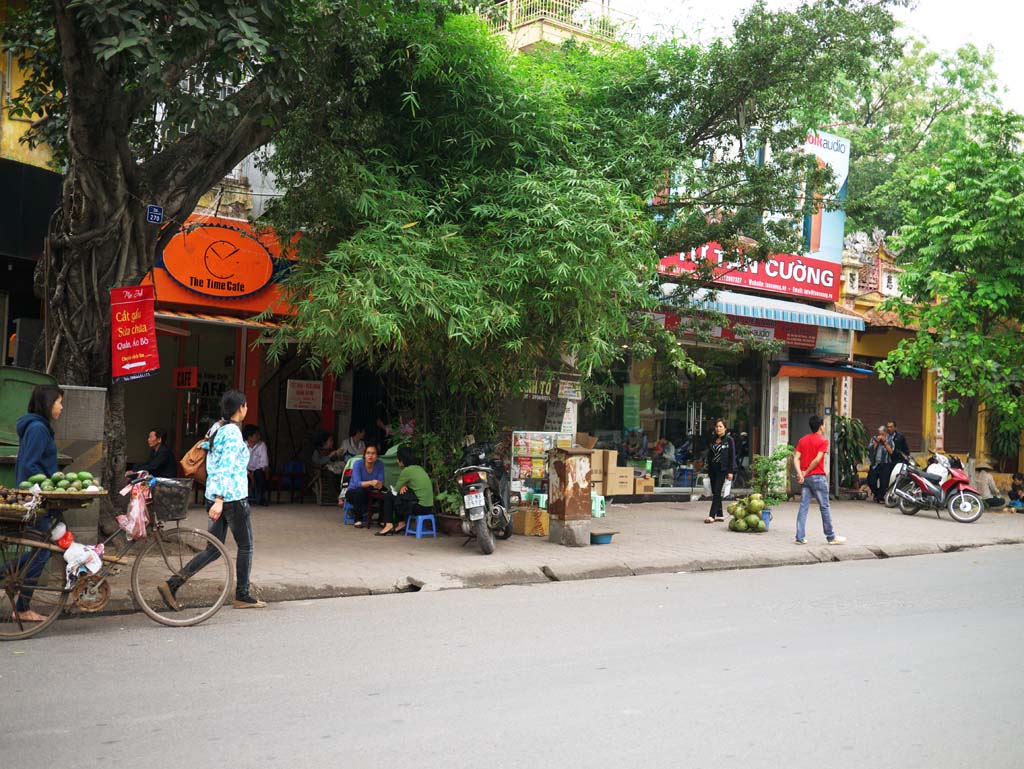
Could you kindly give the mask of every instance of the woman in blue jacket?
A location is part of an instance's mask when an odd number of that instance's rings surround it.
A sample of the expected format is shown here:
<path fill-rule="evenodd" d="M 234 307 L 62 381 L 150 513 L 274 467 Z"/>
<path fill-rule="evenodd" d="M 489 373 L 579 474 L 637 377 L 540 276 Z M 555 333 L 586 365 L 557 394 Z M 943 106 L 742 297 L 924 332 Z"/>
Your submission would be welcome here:
<path fill-rule="evenodd" d="M 58 471 L 57 452 L 52 422 L 60 418 L 63 410 L 63 391 L 55 385 L 39 385 L 34 388 L 28 406 L 28 412 L 17 421 L 16 426 L 19 442 L 15 468 L 16 483 L 20 483 L 37 474 L 43 474 L 49 477 Z M 29 608 L 33 591 L 25 590 L 19 594 L 15 607 L 15 615 L 10 619 L 23 622 L 41 622 L 47 618 Z M 46 550 L 39 550 L 30 555 L 31 562 L 25 573 L 26 584 L 30 584 L 42 574 L 51 553 Z M 55 522 L 50 513 L 36 519 L 34 527 L 47 538 Z"/>
<path fill-rule="evenodd" d="M 355 527 L 361 528 L 365 517 L 367 527 L 369 523 L 369 503 L 372 493 L 381 491 L 384 484 L 384 470 L 383 463 L 378 460 L 378 447 L 372 443 L 365 446 L 363 458 L 356 460 L 353 464 L 348 488 L 345 495 L 345 501 L 353 506 L 353 516 L 356 520 Z"/>

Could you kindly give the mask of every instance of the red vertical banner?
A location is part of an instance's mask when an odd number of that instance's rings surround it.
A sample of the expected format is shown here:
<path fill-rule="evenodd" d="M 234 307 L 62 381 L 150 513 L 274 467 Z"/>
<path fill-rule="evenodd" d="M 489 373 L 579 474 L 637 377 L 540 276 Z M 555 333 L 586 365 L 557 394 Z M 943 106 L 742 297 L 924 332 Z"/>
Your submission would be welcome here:
<path fill-rule="evenodd" d="M 154 290 L 152 284 L 125 288 L 115 288 L 110 291 L 111 307 L 112 376 L 114 381 L 127 381 L 147 377 L 160 369 L 154 313 Z"/>

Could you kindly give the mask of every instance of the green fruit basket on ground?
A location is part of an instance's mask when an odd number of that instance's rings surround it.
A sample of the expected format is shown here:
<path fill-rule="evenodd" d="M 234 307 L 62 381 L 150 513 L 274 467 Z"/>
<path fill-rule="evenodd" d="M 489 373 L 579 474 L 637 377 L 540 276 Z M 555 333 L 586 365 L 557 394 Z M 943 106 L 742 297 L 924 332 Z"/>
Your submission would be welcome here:
<path fill-rule="evenodd" d="M 762 495 L 754 493 L 743 499 L 730 503 L 727 508 L 731 518 L 728 525 L 730 531 L 749 533 L 764 533 L 768 527 L 767 522 L 762 519 L 762 512 L 766 509 Z"/>

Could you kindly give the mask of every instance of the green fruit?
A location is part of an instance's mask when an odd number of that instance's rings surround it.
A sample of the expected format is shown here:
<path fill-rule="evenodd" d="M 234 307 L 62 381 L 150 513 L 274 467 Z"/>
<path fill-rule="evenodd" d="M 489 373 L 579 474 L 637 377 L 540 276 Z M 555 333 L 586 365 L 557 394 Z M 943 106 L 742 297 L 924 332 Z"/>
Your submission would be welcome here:
<path fill-rule="evenodd" d="M 45 482 L 49 480 L 46 475 L 42 474 L 36 474 L 27 479 L 30 484 L 41 483 Z"/>
<path fill-rule="evenodd" d="M 732 502 L 727 506 L 727 510 L 729 514 L 735 517 L 737 509 L 738 509 L 739 505 L 737 502 Z"/>
<path fill-rule="evenodd" d="M 748 499 L 752 501 L 763 501 L 763 498 L 761 494 L 757 493 L 752 493 L 754 494 L 749 495 Z"/>
<path fill-rule="evenodd" d="M 55 473 L 50 477 L 51 481 L 55 482 L 55 483 L 65 479 L 65 474 L 59 471 Z"/>
<path fill-rule="evenodd" d="M 67 480 L 58 480 L 56 483 L 57 488 L 64 489 L 68 488 L 70 484 Z"/>
<path fill-rule="evenodd" d="M 748 530 L 748 525 L 745 519 L 735 519 L 735 531 L 744 532 Z"/>
<path fill-rule="evenodd" d="M 78 480 L 78 474 L 73 472 L 65 473 L 65 480 L 72 482 Z"/>
<path fill-rule="evenodd" d="M 27 481 L 22 481 L 19 485 L 19 489 L 26 490 L 30 489 L 32 485 L 31 481 Z"/>
<path fill-rule="evenodd" d="M 762 520 L 758 522 L 757 530 L 759 533 L 767 530 L 767 525 L 765 521 Z"/>
<path fill-rule="evenodd" d="M 730 519 L 728 523 L 728 527 L 730 531 L 736 531 L 737 521 L 737 519 L 733 518 L 731 519 Z"/>
<path fill-rule="evenodd" d="M 75 480 L 70 483 L 70 488 L 74 490 L 78 491 L 82 490 L 83 486 L 83 482 L 79 480 Z"/>
<path fill-rule="evenodd" d="M 759 499 L 755 500 L 752 499 L 747 502 L 747 507 L 750 513 L 759 514 L 763 510 L 765 506 L 763 501 Z"/>
<path fill-rule="evenodd" d="M 77 473 L 79 480 L 85 481 L 92 480 L 94 476 L 90 472 L 86 471 L 81 471 Z"/>
<path fill-rule="evenodd" d="M 752 513 L 746 516 L 745 521 L 749 529 L 750 528 L 756 528 L 758 523 L 760 520 L 759 516 Z"/>
<path fill-rule="evenodd" d="M 55 488 L 52 482 L 48 481 L 41 483 L 39 488 L 43 491 L 54 491 Z"/>

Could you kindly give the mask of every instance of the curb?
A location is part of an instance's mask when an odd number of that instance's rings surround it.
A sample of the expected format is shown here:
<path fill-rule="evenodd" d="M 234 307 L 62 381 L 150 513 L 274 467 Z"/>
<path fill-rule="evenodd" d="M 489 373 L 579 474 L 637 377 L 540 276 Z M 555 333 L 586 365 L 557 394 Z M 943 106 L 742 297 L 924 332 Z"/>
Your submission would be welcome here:
<path fill-rule="evenodd" d="M 802 548 L 789 553 L 775 553 L 756 556 L 742 555 L 732 558 L 673 560 L 644 564 L 614 563 L 573 567 L 544 565 L 536 568 L 474 573 L 463 576 L 445 575 L 447 579 L 427 581 L 411 575 L 390 585 L 280 585 L 265 587 L 254 583 L 254 592 L 263 600 L 274 603 L 294 601 L 464 589 L 483 589 L 520 585 L 528 585 L 622 577 L 767 568 L 951 553 L 993 546 L 1024 546 L 1024 537 L 998 538 L 972 543 L 934 544 L 903 544 Z M 78 613 L 69 602 L 73 616 L 93 616 L 141 613 L 129 595 L 112 597 L 107 609 L 94 613 Z"/>

